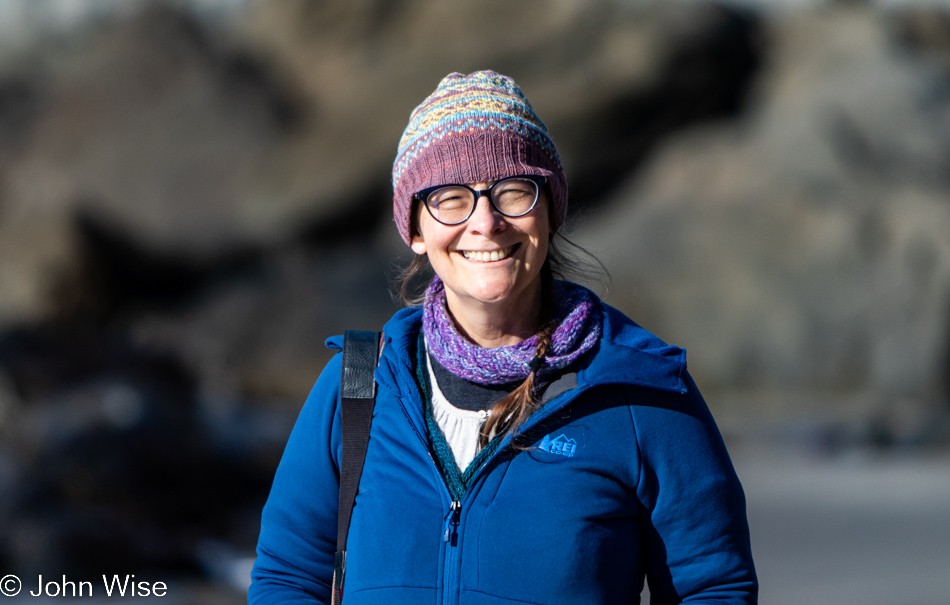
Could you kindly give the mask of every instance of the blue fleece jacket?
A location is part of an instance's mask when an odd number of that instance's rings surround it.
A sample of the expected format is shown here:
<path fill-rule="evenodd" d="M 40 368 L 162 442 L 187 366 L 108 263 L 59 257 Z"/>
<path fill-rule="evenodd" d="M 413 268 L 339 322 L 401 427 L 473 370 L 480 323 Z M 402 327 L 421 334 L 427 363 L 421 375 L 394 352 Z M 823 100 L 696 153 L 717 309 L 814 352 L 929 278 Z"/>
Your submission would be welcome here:
<path fill-rule="evenodd" d="M 452 513 L 453 502 L 430 452 L 421 399 L 413 374 L 413 351 L 422 316 L 418 308 L 400 310 L 385 326 L 385 346 L 376 377 L 379 386 L 370 441 L 350 529 L 344 599 L 346 605 L 442 603 L 464 605 L 518 603 L 587 605 L 638 603 L 645 576 L 649 582 L 652 603 L 757 603 L 757 583 L 750 547 L 743 492 L 714 421 L 685 367 L 685 351 L 665 344 L 606 304 L 603 338 L 573 373 L 547 388 L 547 401 L 524 428 L 532 447 L 520 451 L 505 444 L 483 465 Z M 336 355 L 321 374 L 299 417 L 280 464 L 265 508 L 249 603 L 329 603 L 336 537 L 341 446 L 339 397 L 340 355 Z M 339 349 L 342 338 L 331 338 L 327 345 Z"/>

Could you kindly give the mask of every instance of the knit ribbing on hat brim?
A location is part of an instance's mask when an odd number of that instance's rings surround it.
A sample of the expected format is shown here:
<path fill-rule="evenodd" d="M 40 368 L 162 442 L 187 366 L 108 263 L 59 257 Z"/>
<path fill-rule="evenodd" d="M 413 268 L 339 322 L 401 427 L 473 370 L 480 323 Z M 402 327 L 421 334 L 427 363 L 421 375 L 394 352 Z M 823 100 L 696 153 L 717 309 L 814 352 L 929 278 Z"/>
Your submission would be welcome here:
<path fill-rule="evenodd" d="M 494 181 L 507 177 L 521 175 L 547 176 L 551 194 L 551 213 L 553 229 L 558 229 L 565 219 L 567 208 L 567 183 L 562 169 L 536 145 L 515 133 L 494 130 L 470 135 L 455 135 L 446 137 L 423 150 L 406 169 L 396 185 L 394 192 L 394 220 L 402 238 L 407 244 L 411 244 L 411 208 L 414 194 L 429 187 L 446 184 L 465 184 Z"/>

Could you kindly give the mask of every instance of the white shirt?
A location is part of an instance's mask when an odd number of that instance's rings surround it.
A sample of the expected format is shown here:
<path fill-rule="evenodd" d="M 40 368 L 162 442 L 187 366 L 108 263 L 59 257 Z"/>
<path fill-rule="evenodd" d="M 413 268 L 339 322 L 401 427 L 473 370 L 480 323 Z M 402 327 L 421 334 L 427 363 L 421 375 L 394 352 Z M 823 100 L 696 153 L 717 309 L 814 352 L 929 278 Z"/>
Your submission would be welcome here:
<path fill-rule="evenodd" d="M 449 447 L 461 472 L 465 470 L 480 450 L 478 442 L 481 429 L 491 412 L 485 410 L 475 411 L 464 410 L 456 407 L 447 400 L 439 388 L 430 357 L 427 352 L 426 358 L 432 394 L 432 408 L 433 416 Z"/>

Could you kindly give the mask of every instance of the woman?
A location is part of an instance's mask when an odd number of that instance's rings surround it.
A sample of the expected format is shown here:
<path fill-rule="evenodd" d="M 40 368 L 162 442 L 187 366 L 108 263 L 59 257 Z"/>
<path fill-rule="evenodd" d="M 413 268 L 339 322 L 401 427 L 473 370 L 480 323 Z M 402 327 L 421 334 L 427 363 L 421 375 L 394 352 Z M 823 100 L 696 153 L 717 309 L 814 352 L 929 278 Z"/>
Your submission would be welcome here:
<path fill-rule="evenodd" d="M 636 603 L 647 577 L 653 603 L 756 603 L 757 592 L 742 491 L 716 426 L 686 369 L 684 350 L 666 345 L 582 287 L 553 279 L 560 254 L 550 245 L 567 212 L 567 186 L 554 143 L 513 80 L 493 72 L 448 75 L 411 116 L 393 168 L 395 222 L 404 241 L 435 270 L 422 305 L 401 310 L 384 326 L 385 342 L 376 373 L 378 392 L 370 439 L 348 537 L 345 603 L 563 603 L 567 604 Z M 287 446 L 265 509 L 249 601 L 253 603 L 329 602 L 337 526 L 340 447 L 339 354 L 323 372 L 306 403 Z"/>

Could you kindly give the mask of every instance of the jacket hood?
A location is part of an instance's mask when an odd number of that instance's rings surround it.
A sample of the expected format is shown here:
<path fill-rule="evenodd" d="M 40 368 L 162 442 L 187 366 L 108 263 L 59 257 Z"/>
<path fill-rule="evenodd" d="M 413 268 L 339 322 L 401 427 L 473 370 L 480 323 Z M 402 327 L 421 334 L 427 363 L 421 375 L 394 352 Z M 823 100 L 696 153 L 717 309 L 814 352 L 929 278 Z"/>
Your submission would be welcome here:
<path fill-rule="evenodd" d="M 579 372 L 578 385 L 624 383 L 686 394 L 687 387 L 683 377 L 686 371 L 686 351 L 679 347 L 669 345 L 631 320 L 612 306 L 601 303 L 603 310 L 603 330 L 601 338 L 588 367 Z"/>

